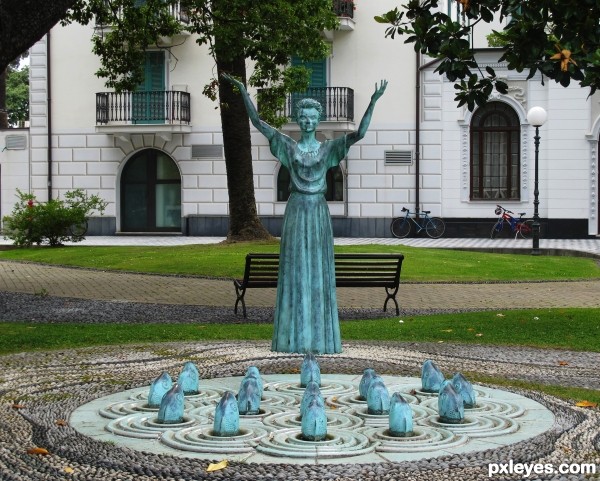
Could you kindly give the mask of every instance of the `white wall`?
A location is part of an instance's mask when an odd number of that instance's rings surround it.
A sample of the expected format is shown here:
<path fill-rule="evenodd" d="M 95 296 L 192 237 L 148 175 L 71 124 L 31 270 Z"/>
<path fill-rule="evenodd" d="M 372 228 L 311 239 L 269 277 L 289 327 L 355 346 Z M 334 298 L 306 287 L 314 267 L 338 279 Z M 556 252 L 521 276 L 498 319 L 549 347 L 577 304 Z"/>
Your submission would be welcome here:
<path fill-rule="evenodd" d="M 30 189 L 29 178 L 29 133 L 28 129 L 8 129 L 6 130 L 0 130 L 0 219 L 7 215 L 10 215 L 18 199 L 16 195 L 16 189 L 20 189 L 23 193 L 29 193 Z M 19 141 L 23 141 L 25 148 L 16 150 L 11 148 L 11 140 L 18 137 Z"/>

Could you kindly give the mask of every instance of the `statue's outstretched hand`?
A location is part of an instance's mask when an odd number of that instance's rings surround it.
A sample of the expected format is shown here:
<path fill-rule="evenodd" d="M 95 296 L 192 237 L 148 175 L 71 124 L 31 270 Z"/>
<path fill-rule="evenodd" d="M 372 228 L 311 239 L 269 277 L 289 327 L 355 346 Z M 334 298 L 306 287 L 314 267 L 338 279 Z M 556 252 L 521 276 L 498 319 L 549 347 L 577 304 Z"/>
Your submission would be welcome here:
<path fill-rule="evenodd" d="M 221 77 L 226 80 L 233 85 L 237 87 L 241 91 L 245 89 L 244 84 L 230 75 L 225 73 L 224 73 L 220 75 L 222 76 Z"/>
<path fill-rule="evenodd" d="M 376 101 L 382 96 L 385 91 L 387 87 L 388 81 L 386 80 L 381 80 L 379 87 L 376 83 L 375 87 L 375 91 L 372 96 L 372 101 Z"/>

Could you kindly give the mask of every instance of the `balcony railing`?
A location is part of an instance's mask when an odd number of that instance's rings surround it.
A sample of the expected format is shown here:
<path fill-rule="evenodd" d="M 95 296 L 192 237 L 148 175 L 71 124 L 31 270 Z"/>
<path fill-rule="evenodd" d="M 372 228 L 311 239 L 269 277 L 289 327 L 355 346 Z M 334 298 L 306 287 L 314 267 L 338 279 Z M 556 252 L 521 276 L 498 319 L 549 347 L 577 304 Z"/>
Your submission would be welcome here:
<path fill-rule="evenodd" d="M 338 17 L 354 18 L 354 2 L 351 0 L 333 0 L 333 7 L 334 11 Z"/>
<path fill-rule="evenodd" d="M 354 94 L 353 89 L 345 87 L 313 87 L 302 93 L 295 93 L 290 95 L 286 98 L 283 115 L 295 121 L 296 116 L 296 105 L 298 101 L 304 98 L 311 98 L 319 101 L 323 109 L 321 120 L 326 121 L 350 122 L 354 120 Z"/>
<path fill-rule="evenodd" d="M 133 92 L 104 92 L 96 93 L 96 124 L 116 123 L 137 124 L 159 124 L 163 123 L 178 124 L 189 124 L 191 118 L 190 105 L 190 93 L 181 91 L 137 91 Z"/>
<path fill-rule="evenodd" d="M 190 21 L 189 17 L 189 13 L 186 7 L 182 7 L 178 1 L 173 4 L 169 4 L 168 7 L 170 15 L 180 22 L 188 25 Z M 97 17 L 96 20 L 96 27 L 109 27 L 111 22 L 107 22 L 105 19 Z M 120 8 L 116 13 L 118 19 L 122 19 L 122 9 Z M 141 6 L 146 2 L 142 0 L 137 0 L 135 6 Z"/>

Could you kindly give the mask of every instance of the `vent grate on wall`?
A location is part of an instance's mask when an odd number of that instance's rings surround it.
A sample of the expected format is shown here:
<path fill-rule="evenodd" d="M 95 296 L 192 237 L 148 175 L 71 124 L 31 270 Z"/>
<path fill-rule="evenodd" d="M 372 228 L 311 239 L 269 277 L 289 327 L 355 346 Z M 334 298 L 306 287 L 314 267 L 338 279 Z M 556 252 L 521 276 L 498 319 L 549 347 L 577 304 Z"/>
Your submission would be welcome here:
<path fill-rule="evenodd" d="M 412 165 L 413 155 L 413 151 L 409 150 L 386 150 L 385 153 L 385 165 Z"/>
<path fill-rule="evenodd" d="M 23 135 L 7 135 L 5 139 L 6 144 L 5 145 L 6 150 L 22 150 L 26 149 L 27 145 L 27 136 Z"/>
<path fill-rule="evenodd" d="M 223 145 L 200 145 L 192 145 L 192 158 L 199 159 L 223 159 Z"/>

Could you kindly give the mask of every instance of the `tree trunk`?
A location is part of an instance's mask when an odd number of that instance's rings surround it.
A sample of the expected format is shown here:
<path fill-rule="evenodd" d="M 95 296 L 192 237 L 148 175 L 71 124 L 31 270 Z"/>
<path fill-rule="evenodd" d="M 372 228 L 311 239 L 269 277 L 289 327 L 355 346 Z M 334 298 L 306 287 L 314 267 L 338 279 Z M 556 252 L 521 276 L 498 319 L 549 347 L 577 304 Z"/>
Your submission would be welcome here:
<path fill-rule="evenodd" d="M 8 122 L 8 116 L 6 102 L 6 86 L 7 68 L 0 72 L 0 129 L 6 129 L 9 127 Z"/>
<path fill-rule="evenodd" d="M 228 82 L 219 81 L 219 95 L 223 140 L 224 146 L 229 198 L 229 226 L 228 241 L 262 240 L 273 238 L 264 227 L 258 217 L 254 192 L 250 129 L 248 117 L 242 97 L 238 92 L 234 92 L 232 87 Z M 219 59 L 218 49 L 216 47 L 217 69 L 219 77 L 223 73 L 228 73 L 246 82 L 245 58 L 239 57 L 232 60 L 224 61 Z M 218 43 L 215 39 L 215 47 Z"/>
<path fill-rule="evenodd" d="M 53 27 L 59 20 L 63 18 L 70 7 L 75 4 L 77 0 L 1 0 L 0 5 L 0 71 L 4 71 L 11 61 L 27 50 Z"/>

